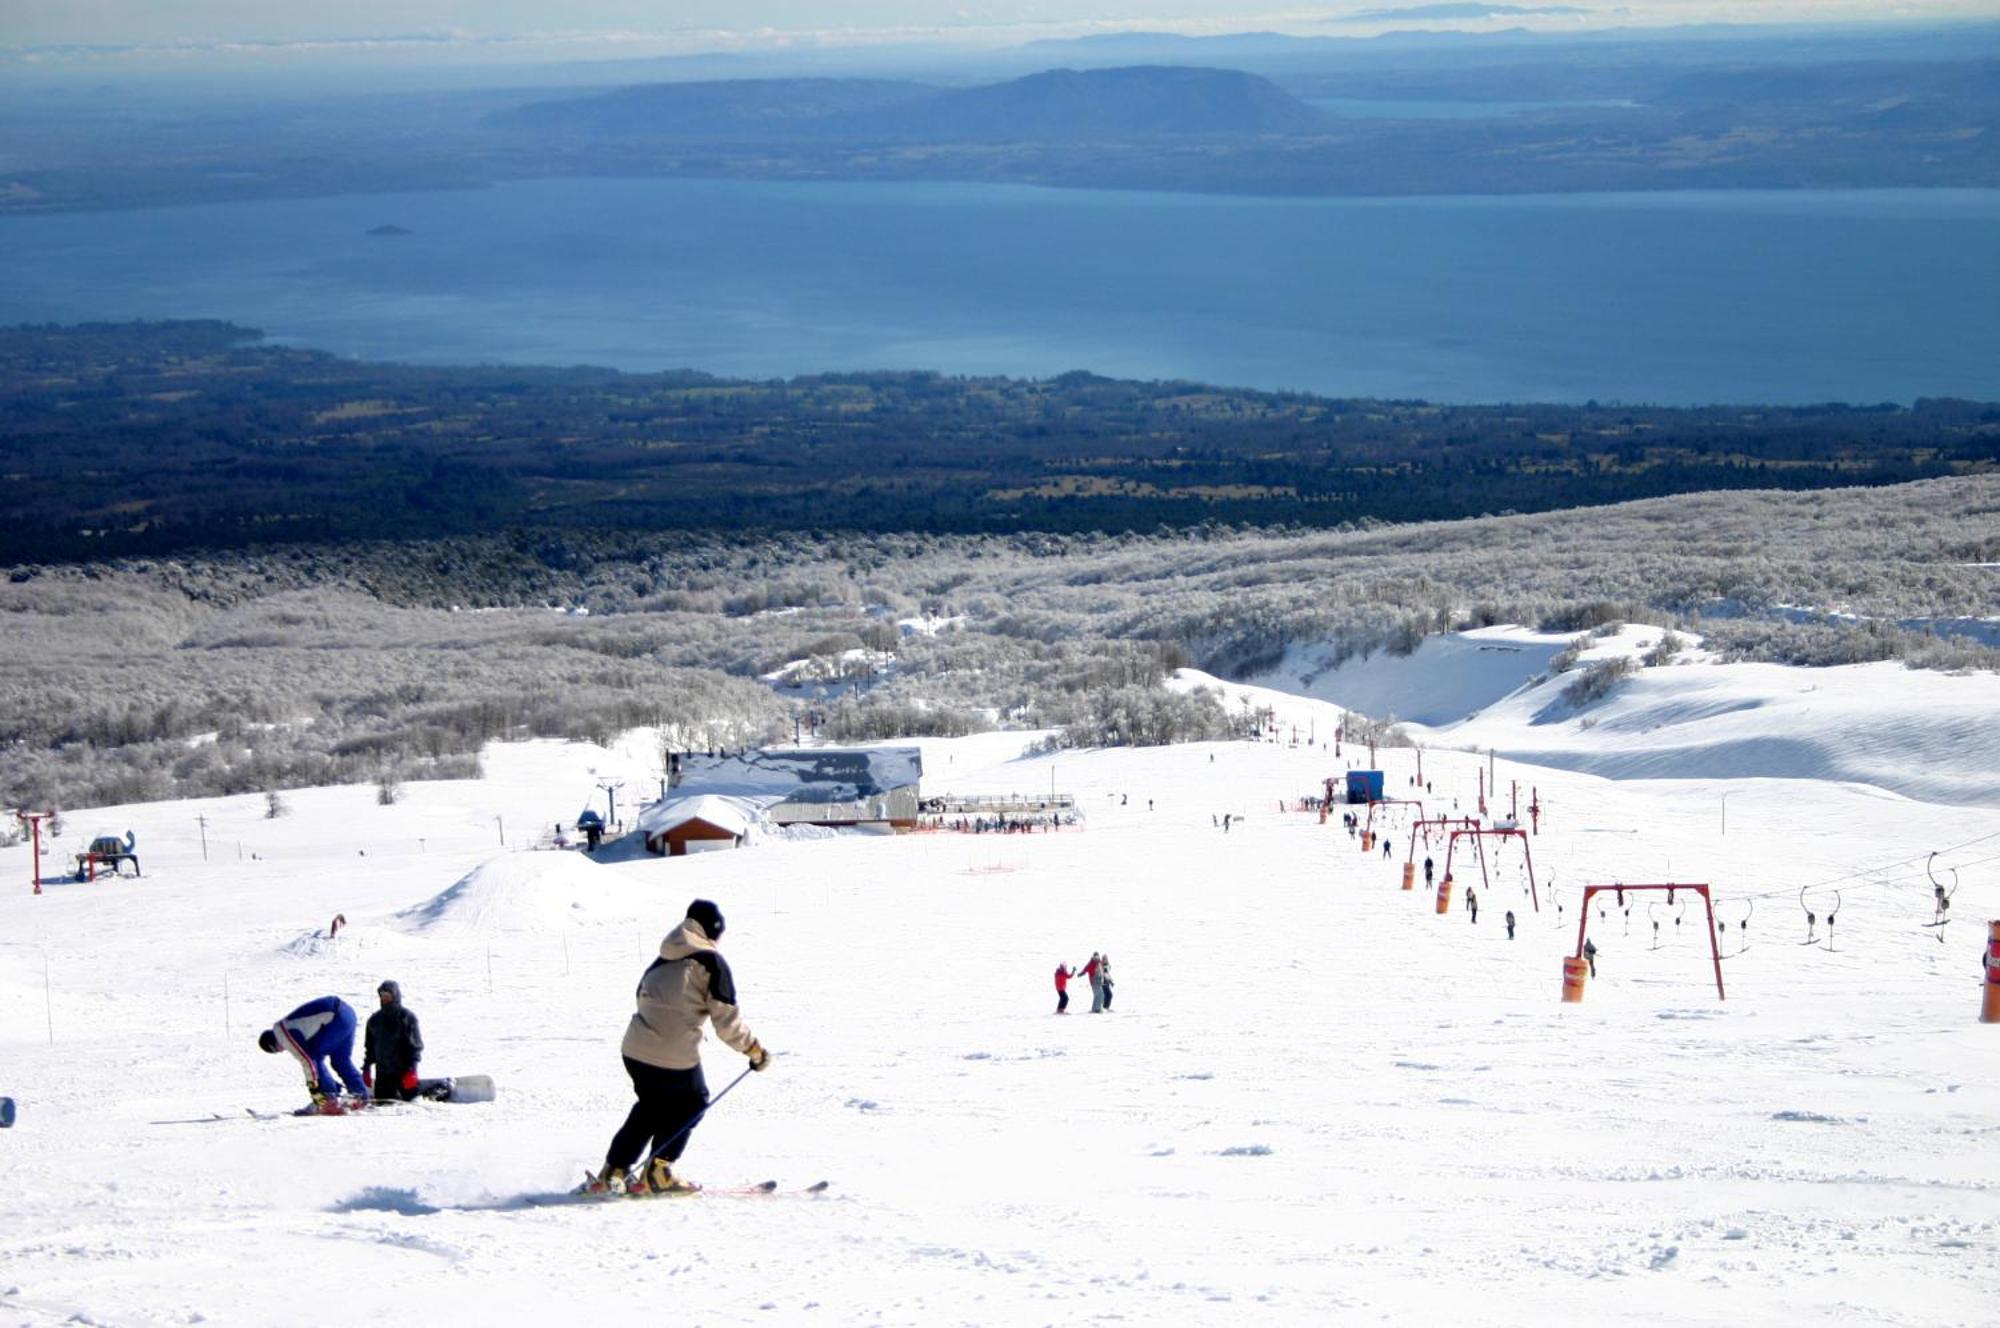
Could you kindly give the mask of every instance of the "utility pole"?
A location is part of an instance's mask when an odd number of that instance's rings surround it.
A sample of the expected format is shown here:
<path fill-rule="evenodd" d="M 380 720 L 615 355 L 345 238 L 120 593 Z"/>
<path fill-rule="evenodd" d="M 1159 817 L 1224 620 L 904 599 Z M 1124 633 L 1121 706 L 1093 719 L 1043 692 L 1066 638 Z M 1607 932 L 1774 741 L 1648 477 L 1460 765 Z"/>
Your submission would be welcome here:
<path fill-rule="evenodd" d="M 197 820 L 200 828 L 202 856 L 205 863 L 208 859 L 208 852 L 206 842 L 206 815 L 198 815 Z"/>
<path fill-rule="evenodd" d="M 608 806 L 607 827 L 614 827 L 617 823 L 615 808 L 616 791 L 624 786 L 624 780 L 599 780 L 596 784 L 597 788 L 606 793 Z"/>

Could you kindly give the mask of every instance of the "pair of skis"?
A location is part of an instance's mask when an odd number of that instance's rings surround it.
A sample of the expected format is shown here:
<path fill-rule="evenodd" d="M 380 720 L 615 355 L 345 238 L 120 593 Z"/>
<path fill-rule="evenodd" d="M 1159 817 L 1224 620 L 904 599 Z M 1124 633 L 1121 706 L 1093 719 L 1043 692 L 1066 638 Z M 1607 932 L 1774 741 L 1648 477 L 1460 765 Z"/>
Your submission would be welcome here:
<path fill-rule="evenodd" d="M 775 1179 L 745 1184 L 722 1186 L 705 1186 L 660 1194 L 635 1194 L 630 1192 L 581 1188 L 573 1192 L 573 1197 L 585 1200 L 661 1199 L 713 1197 L 808 1197 L 824 1194 L 830 1187 L 830 1180 L 821 1180 L 801 1187 L 785 1188 Z M 586 1176 L 586 1186 L 595 1185 L 595 1176 Z"/>

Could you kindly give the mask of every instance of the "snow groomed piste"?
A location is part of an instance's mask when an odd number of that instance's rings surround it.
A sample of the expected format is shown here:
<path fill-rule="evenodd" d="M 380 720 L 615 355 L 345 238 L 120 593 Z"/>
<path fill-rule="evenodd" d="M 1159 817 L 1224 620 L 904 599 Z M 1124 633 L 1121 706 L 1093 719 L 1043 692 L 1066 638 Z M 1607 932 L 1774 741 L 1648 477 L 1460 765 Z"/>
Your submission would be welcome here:
<path fill-rule="evenodd" d="M 1978 1020 L 1996 982 L 2000 807 L 1924 801 L 1855 782 L 1778 778 L 1620 780 L 1461 750 L 1422 732 L 1425 818 L 1506 819 L 1517 779 L 1535 884 L 1513 837 L 1459 842 L 1448 911 L 1401 880 L 1447 854 L 1386 811 L 1366 854 L 1335 819 L 1291 810 L 1346 766 L 1325 747 L 1335 708 L 1253 691 L 1276 710 L 1278 741 L 1027 754 L 1031 734 L 924 741 L 927 786 L 972 797 L 1058 787 L 1088 813 L 1081 829 L 1025 836 L 759 837 L 746 849 L 607 863 L 494 843 L 571 788 L 647 772 L 607 749 L 547 742 L 488 749 L 484 781 L 411 786 L 403 804 L 376 807 L 369 789 L 298 790 L 278 850 L 258 797 L 104 810 L 83 825 L 130 824 L 147 850 L 146 877 L 28 887 L 26 846 L 1 851 L 0 1035 L 9 1092 L 35 1107 L 6 1138 L 8 1309 L 55 1318 L 295 1323 L 300 1303 L 336 1305 L 344 1316 L 619 1316 L 669 1303 L 688 1320 L 994 1324 L 1101 1315 L 1180 1323 L 1623 1321 L 1782 1324 L 1853 1317 L 1924 1325 L 1983 1321 L 2000 1288 L 1992 1194 L 2000 1191 L 2000 1036 Z M 738 1177 L 838 1178 L 817 1203 L 582 1205 L 563 1193 L 631 1103 L 616 1047 L 639 973 L 693 895 L 723 899 L 743 1008 L 781 1058 L 704 1122 L 682 1161 L 722 1199 Z M 337 1122 L 249 1119 L 296 1089 L 248 1035 L 309 995 L 362 992 L 399 977 L 439 1063 L 477 1065 L 508 1089 L 475 1111 L 416 1103 Z M 1117 956 L 1117 1010 L 1051 1018 L 1048 969 L 1098 950 Z M 1798 681 L 1830 716 L 1854 713 L 1844 679 L 1894 705 L 1877 676 L 1828 669 Z M 1597 972 L 1580 1004 L 1560 1001 L 1586 884 Z M 1729 710 L 1727 667 L 1655 680 L 1699 686 L 1739 742 L 1758 709 Z M 1976 744 L 1995 700 L 1989 680 L 1964 677 L 1961 729 Z M 1974 779 L 1983 756 L 1918 749 L 1933 781 Z M 1679 883 L 1710 884 L 1727 999 L 1718 1000 L 1701 901 Z M 1416 751 L 1381 749 L 1387 794 L 1409 797 Z M 1618 741 L 1618 702 L 1562 742 Z M 201 861 L 195 816 L 216 843 L 246 848 Z M 218 1283 L 220 1231 L 231 1269 L 284 1268 Z M 214 1114 L 241 1122 L 197 1129 L 147 1124 Z M 716 1086 L 741 1063 L 709 1047 Z M 1932 876 L 1951 893 L 1942 926 Z"/>

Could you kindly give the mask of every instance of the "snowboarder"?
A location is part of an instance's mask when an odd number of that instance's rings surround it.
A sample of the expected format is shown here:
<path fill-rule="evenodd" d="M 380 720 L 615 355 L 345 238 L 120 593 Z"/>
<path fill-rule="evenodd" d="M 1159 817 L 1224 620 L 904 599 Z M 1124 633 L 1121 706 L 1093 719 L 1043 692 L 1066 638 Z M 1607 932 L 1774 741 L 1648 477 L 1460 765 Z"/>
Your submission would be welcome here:
<path fill-rule="evenodd" d="M 355 1011 L 337 996 L 329 995 L 301 1005 L 259 1035 L 258 1044 L 264 1052 L 276 1054 L 281 1048 L 291 1053 L 303 1066 L 313 1106 L 322 1110 L 336 1107 L 343 1089 L 350 1098 L 367 1099 L 368 1087 L 351 1060 L 357 1022 Z"/>
<path fill-rule="evenodd" d="M 662 940 L 659 956 L 643 974 L 620 1052 L 638 1098 L 608 1149 L 603 1169 L 586 1185 L 589 1192 L 648 1194 L 689 1193 L 699 1189 L 671 1172 L 710 1099 L 698 1049 L 707 1022 L 722 1041 L 748 1058 L 751 1070 L 766 1070 L 771 1059 L 740 1014 L 731 970 L 717 948 L 726 923 L 716 903 L 696 898 L 680 924 Z M 628 1171 L 645 1153 L 645 1162 L 636 1176 Z"/>
<path fill-rule="evenodd" d="M 1112 1008 L 1113 988 L 1113 982 L 1110 974 L 1108 954 L 1101 954 L 1099 958 L 1099 978 L 1102 989 L 1103 999 L 1103 1010 L 1107 1012 Z"/>
<path fill-rule="evenodd" d="M 1067 986 L 1069 978 L 1076 975 L 1075 970 L 1068 967 L 1065 963 L 1059 962 L 1054 972 L 1054 981 L 1058 999 L 1055 1014 L 1066 1014 L 1068 1002 Z"/>
<path fill-rule="evenodd" d="M 1103 1012 L 1104 994 L 1102 980 L 1102 958 L 1098 952 L 1093 952 L 1082 972 L 1089 982 L 1092 994 L 1091 1013 Z"/>
<path fill-rule="evenodd" d="M 420 1088 L 417 1070 L 424 1048 L 417 1016 L 403 1005 L 399 983 L 385 979 L 378 988 L 379 1008 L 366 1022 L 362 1068 L 364 1081 L 370 1084 L 377 1101 L 407 1101 L 418 1095 Z"/>

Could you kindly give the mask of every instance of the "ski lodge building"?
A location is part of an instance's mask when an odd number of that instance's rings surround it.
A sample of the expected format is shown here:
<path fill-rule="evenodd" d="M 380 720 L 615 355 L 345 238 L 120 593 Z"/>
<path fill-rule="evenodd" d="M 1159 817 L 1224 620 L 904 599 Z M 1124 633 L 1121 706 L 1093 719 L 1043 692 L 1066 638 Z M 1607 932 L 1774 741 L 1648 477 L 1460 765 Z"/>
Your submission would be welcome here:
<path fill-rule="evenodd" d="M 722 756 L 685 755 L 674 759 L 666 798 L 643 810 L 638 821 L 650 852 L 677 856 L 687 852 L 693 843 L 726 840 L 744 841 L 753 822 L 902 832 L 917 827 L 922 765 L 920 748 L 769 749 Z"/>

